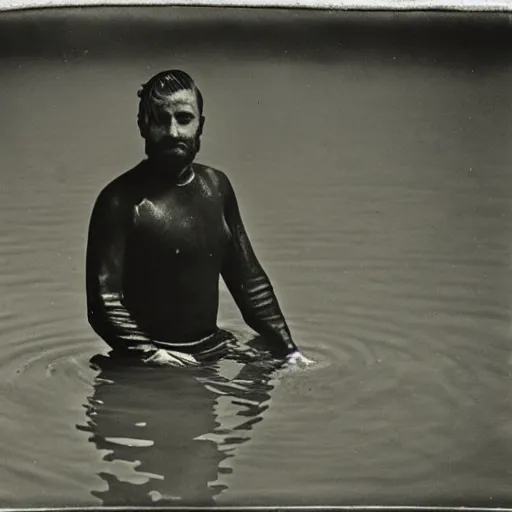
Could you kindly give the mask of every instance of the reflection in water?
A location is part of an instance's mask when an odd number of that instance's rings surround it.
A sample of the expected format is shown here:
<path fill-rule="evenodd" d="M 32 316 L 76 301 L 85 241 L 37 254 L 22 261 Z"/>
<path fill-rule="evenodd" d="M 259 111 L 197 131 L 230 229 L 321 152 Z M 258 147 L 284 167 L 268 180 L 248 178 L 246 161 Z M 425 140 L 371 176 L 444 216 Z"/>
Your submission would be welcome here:
<path fill-rule="evenodd" d="M 215 505 L 214 498 L 227 487 L 220 482 L 222 474 L 231 472 L 225 461 L 234 454 L 236 447 L 248 439 L 253 425 L 262 419 L 262 414 L 267 408 L 273 386 L 270 381 L 280 363 L 258 347 L 260 340 L 255 337 L 243 351 L 239 346 L 233 354 L 219 361 L 200 368 L 169 368 L 151 367 L 130 358 L 97 355 L 92 358 L 91 365 L 98 370 L 93 394 L 86 405 L 88 424 L 76 428 L 91 432 L 90 442 L 94 443 L 98 450 L 106 451 L 104 458 L 108 469 L 99 474 L 106 484 L 106 490 L 91 492 L 106 505 L 170 505 L 174 504 Z"/>

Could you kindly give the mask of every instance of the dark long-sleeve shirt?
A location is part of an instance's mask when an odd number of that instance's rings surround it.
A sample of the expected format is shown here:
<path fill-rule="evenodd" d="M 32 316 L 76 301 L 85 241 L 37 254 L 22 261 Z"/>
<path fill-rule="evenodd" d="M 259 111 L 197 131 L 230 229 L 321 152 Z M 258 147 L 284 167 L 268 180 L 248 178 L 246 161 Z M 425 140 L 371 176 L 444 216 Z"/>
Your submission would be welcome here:
<path fill-rule="evenodd" d="M 274 347 L 286 354 L 297 349 L 294 343 L 270 281 L 255 255 L 242 221 L 235 193 L 225 173 L 194 163 L 195 179 L 184 187 L 166 184 L 165 180 L 155 175 L 146 160 L 107 186 L 99 195 L 92 212 L 88 239 L 86 273 L 88 316 L 91 326 L 114 349 L 132 348 L 145 345 L 171 344 L 175 349 L 193 353 L 199 346 L 198 341 L 207 338 L 216 332 L 219 297 L 219 277 L 222 276 L 246 323 Z"/>

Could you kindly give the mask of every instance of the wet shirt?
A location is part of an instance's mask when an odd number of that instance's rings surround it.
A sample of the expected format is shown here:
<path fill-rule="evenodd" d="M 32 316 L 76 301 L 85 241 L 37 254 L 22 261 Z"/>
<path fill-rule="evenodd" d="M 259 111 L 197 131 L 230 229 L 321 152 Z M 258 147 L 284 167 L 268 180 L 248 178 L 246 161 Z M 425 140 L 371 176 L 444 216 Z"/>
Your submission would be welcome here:
<path fill-rule="evenodd" d="M 210 339 L 216 333 L 219 296 L 219 276 L 223 277 L 247 324 L 264 337 L 277 349 L 287 353 L 295 348 L 271 284 L 254 253 L 243 225 L 235 195 L 228 178 L 221 172 L 194 163 L 195 178 L 188 185 L 166 187 L 154 183 L 144 173 L 144 163 L 106 187 L 97 199 L 91 218 L 87 254 L 87 288 L 89 321 L 96 331 L 112 348 L 124 348 L 142 343 L 164 344 L 175 349 L 194 353 L 201 348 L 197 340 Z"/>

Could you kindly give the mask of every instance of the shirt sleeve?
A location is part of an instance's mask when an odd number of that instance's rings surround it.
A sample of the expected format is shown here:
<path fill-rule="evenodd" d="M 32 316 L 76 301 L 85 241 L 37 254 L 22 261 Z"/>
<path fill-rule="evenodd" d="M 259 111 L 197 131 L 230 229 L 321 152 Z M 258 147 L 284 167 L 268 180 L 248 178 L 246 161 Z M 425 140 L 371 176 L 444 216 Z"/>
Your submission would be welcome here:
<path fill-rule="evenodd" d="M 243 223 L 235 193 L 229 180 L 225 177 L 226 184 L 224 214 L 227 225 L 229 229 L 230 238 L 222 269 L 222 276 L 247 325 L 270 342 L 275 350 L 281 352 L 286 355 L 294 351 L 298 350 L 293 340 L 272 285 L 267 274 L 262 267 L 256 256 Z"/>
<path fill-rule="evenodd" d="M 99 196 L 94 205 L 89 226 L 86 256 L 86 277 L 87 311 L 89 323 L 96 333 L 111 347 L 118 350 L 135 349 L 146 350 L 151 341 L 147 334 L 141 330 L 123 303 L 123 267 L 125 244 L 127 233 L 131 220 L 129 207 L 112 194 L 106 188 Z"/>

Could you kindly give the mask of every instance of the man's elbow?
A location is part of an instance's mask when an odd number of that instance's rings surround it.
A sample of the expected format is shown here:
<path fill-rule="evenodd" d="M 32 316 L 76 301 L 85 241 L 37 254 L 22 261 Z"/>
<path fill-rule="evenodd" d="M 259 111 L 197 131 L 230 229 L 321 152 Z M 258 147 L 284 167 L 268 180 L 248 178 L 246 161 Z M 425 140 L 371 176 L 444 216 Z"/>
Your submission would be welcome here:
<path fill-rule="evenodd" d="M 87 318 L 89 325 L 96 334 L 102 338 L 104 338 L 104 330 L 97 316 L 92 309 L 88 309 L 87 314 Z"/>
<path fill-rule="evenodd" d="M 87 319 L 90 326 L 95 330 L 96 328 L 97 322 L 97 318 L 95 315 L 93 310 L 89 308 L 88 307 L 87 314 Z"/>
<path fill-rule="evenodd" d="M 266 334 L 265 324 L 251 311 L 242 311 L 242 318 L 247 326 L 258 334 L 262 336 Z"/>
<path fill-rule="evenodd" d="M 87 310 L 87 319 L 90 326 L 96 334 L 104 340 L 107 338 L 106 325 L 105 321 L 94 307 L 89 306 Z"/>
<path fill-rule="evenodd" d="M 87 316 L 89 325 L 98 337 L 104 342 L 112 349 L 115 350 L 119 348 L 119 343 L 116 342 L 116 337 L 112 335 L 112 333 L 107 323 L 94 314 L 95 311 L 89 310 Z"/>

